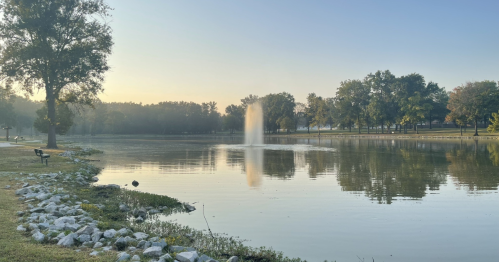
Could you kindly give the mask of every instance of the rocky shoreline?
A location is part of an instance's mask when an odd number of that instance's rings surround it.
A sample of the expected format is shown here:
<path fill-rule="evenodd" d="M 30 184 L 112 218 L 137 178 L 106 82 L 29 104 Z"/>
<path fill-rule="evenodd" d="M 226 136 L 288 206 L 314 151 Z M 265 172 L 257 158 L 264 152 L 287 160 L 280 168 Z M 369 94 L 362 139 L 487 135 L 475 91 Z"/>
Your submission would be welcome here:
<path fill-rule="evenodd" d="M 145 261 L 164 262 L 168 261 L 191 262 L 212 262 L 217 261 L 193 247 L 174 245 L 167 239 L 150 232 L 135 231 L 133 227 L 108 228 L 108 223 L 94 218 L 105 209 L 107 203 L 96 203 L 82 198 L 75 189 L 71 190 L 64 189 L 64 185 L 73 184 L 81 191 L 91 189 L 106 194 L 108 190 L 121 190 L 118 185 L 103 185 L 95 186 L 91 184 L 97 181 L 98 169 L 83 161 L 76 156 L 90 150 L 85 149 L 80 152 L 72 151 L 67 151 L 59 155 L 67 158 L 73 163 L 79 165 L 78 171 L 66 173 L 29 174 L 19 173 L 14 179 L 15 185 L 6 185 L 5 190 L 16 189 L 15 194 L 19 196 L 19 201 L 26 206 L 26 210 L 18 211 L 18 223 L 17 230 L 31 237 L 33 241 L 45 244 L 50 244 L 73 249 L 77 252 L 86 252 L 91 256 L 98 256 L 104 252 L 117 252 L 117 261 Z M 172 208 L 167 206 L 137 206 L 133 208 L 125 203 L 117 203 L 119 212 L 128 218 L 131 225 L 141 223 L 155 214 L 164 212 Z M 239 260 L 237 256 L 232 256 L 226 261 L 235 262 Z M 195 208 L 185 203 L 183 208 L 191 211 Z M 183 237 L 194 237 L 187 235 Z"/>

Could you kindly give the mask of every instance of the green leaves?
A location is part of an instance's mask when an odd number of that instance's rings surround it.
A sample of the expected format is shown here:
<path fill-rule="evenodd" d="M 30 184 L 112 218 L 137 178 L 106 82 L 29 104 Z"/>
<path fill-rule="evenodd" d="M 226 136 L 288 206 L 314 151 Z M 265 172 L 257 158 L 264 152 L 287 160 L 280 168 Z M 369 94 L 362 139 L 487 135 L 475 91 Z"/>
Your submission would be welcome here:
<path fill-rule="evenodd" d="M 492 113 L 492 118 L 494 119 L 491 119 L 492 124 L 489 125 L 487 129 L 488 132 L 490 133 L 494 133 L 499 131 L 499 114 L 497 113 Z"/>
<path fill-rule="evenodd" d="M 63 135 L 67 133 L 73 124 L 74 113 L 71 111 L 67 105 L 62 103 L 58 103 L 56 107 L 56 123 L 53 124 L 56 126 L 56 134 Z M 50 123 L 50 119 L 48 117 L 48 110 L 46 105 L 40 109 L 36 111 L 37 116 L 38 116 L 34 123 L 34 127 L 41 133 L 48 133 Z"/>
<path fill-rule="evenodd" d="M 451 92 L 447 108 L 451 111 L 450 112 L 446 119 L 449 121 L 455 121 L 458 125 L 462 126 L 470 122 L 475 122 L 475 135 L 478 135 L 477 130 L 477 122 L 483 118 L 487 114 L 492 111 L 497 111 L 499 106 L 498 104 L 499 100 L 499 90 L 496 82 L 490 81 L 482 81 L 480 82 L 469 82 L 464 85 L 457 87 Z"/>
<path fill-rule="evenodd" d="M 45 1 L 21 0 L 0 0 L 3 17 L 0 20 L 0 43 L 2 47 L 0 51 L 0 76 L 4 76 L 10 81 L 16 81 L 26 93 L 33 94 L 34 89 L 41 89 L 46 91 L 49 123 L 48 134 L 48 148 L 57 148 L 55 140 L 55 127 L 56 123 L 55 108 L 55 101 L 83 104 L 90 104 L 95 99 L 97 94 L 103 91 L 102 84 L 104 74 L 109 68 L 107 61 L 113 44 L 110 27 L 106 21 L 110 7 L 101 0 L 49 0 Z"/>

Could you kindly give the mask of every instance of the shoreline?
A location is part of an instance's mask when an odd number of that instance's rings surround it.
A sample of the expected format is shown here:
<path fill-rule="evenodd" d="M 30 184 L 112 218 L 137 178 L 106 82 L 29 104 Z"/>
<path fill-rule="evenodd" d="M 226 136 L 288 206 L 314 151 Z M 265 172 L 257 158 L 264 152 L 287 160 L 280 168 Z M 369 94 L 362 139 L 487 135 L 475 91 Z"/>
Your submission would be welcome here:
<path fill-rule="evenodd" d="M 322 135 L 312 135 L 314 134 L 306 135 L 297 134 L 295 135 L 282 135 L 276 134 L 278 135 L 270 135 L 265 137 L 289 138 L 345 138 L 368 139 L 412 139 L 437 139 L 460 140 L 498 140 L 499 136 L 424 136 L 420 135 L 410 136 L 404 136 L 392 134 L 362 135 L 328 135 L 330 134 Z"/>
<path fill-rule="evenodd" d="M 270 248 L 253 248 L 244 245 L 242 240 L 230 238 L 222 234 L 213 234 L 174 223 L 160 222 L 157 218 L 162 213 L 167 215 L 171 212 L 193 212 L 193 207 L 186 203 L 182 203 L 175 199 L 164 196 L 127 190 L 116 185 L 94 185 L 100 170 L 86 161 L 85 157 L 99 152 L 89 149 L 66 148 L 74 151 L 50 150 L 49 166 L 42 165 L 34 154 L 26 157 L 30 162 L 30 168 L 39 168 L 39 172 L 23 171 L 12 171 L 0 172 L 0 177 L 9 179 L 8 185 L 2 186 L 3 191 L 19 197 L 16 206 L 18 219 L 15 223 L 17 233 L 33 245 L 58 250 L 63 246 L 67 250 L 71 250 L 81 258 L 71 260 L 92 261 L 96 258 L 102 261 L 153 261 L 162 262 L 178 260 L 183 262 L 188 261 L 210 262 L 219 261 L 268 261 L 301 262 L 300 258 L 288 258 Z M 21 147 L 14 147 L 3 149 L 4 153 L 8 150 L 13 150 L 22 155 L 33 150 L 33 145 L 25 145 Z M 0 162 L 0 166 L 6 166 L 16 170 L 10 163 L 5 164 Z M 0 184 L 5 184 L 5 179 Z"/>

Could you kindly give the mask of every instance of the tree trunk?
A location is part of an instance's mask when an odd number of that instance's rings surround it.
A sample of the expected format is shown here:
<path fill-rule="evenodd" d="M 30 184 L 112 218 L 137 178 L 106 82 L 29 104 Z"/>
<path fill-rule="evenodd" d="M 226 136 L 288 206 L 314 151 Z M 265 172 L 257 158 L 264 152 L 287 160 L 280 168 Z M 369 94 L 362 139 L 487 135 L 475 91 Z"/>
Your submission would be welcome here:
<path fill-rule="evenodd" d="M 320 125 L 318 125 L 318 134 L 320 137 Z"/>
<path fill-rule="evenodd" d="M 308 134 L 310 134 L 310 124 L 309 126 L 308 124 L 307 129 Z"/>
<path fill-rule="evenodd" d="M 52 87 L 48 86 L 46 86 L 46 91 L 47 95 L 46 97 L 47 101 L 48 115 L 49 122 L 48 135 L 48 139 L 47 148 L 55 149 L 59 148 L 57 147 L 56 138 L 56 117 L 55 102 L 55 98 L 54 96 Z"/>
<path fill-rule="evenodd" d="M 475 132 L 474 136 L 479 136 L 478 133 L 478 129 L 477 131 L 478 125 L 478 120 L 475 119 Z"/>
<path fill-rule="evenodd" d="M 418 129 L 417 123 L 415 127 L 416 127 L 416 134 L 419 134 Z"/>
<path fill-rule="evenodd" d="M 463 136 L 463 132 L 462 125 L 460 127 L 460 132 L 461 136 Z"/>
<path fill-rule="evenodd" d="M 430 116 L 429 122 L 430 120 L 429 125 L 429 129 L 432 129 L 432 116 L 430 113 L 430 115 L 429 118 Z"/>
<path fill-rule="evenodd" d="M 349 125 L 349 132 L 351 132 L 352 123 L 350 120 Z"/>
<path fill-rule="evenodd" d="M 361 134 L 361 128 L 360 121 L 360 117 L 358 114 L 358 133 Z"/>

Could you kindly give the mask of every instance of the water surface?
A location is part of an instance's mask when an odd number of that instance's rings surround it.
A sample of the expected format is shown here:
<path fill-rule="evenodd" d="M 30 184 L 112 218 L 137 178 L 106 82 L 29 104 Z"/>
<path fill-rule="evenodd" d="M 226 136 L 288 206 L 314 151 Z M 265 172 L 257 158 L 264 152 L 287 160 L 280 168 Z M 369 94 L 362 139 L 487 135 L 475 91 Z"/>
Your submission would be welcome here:
<path fill-rule="evenodd" d="M 246 147 L 241 145 L 243 138 L 210 139 L 192 138 L 139 138 L 85 137 L 72 139 L 83 145 L 105 150 L 105 154 L 91 157 L 101 159 L 100 165 L 105 168 L 99 176 L 101 184 L 115 183 L 130 188 L 132 180 L 138 180 L 140 184 L 137 190 L 171 196 L 193 204 L 198 210 L 188 214 L 177 214 L 167 218 L 201 230 L 207 229 L 202 212 L 203 206 L 212 232 L 223 233 L 250 240 L 247 244 L 255 247 L 270 246 L 292 257 L 299 257 L 312 261 L 359 261 L 359 257 L 371 261 L 420 261 L 496 261 L 499 256 L 497 247 L 499 231 L 499 143 L 493 142 L 413 140 L 295 139 L 266 139 L 267 147 Z"/>

